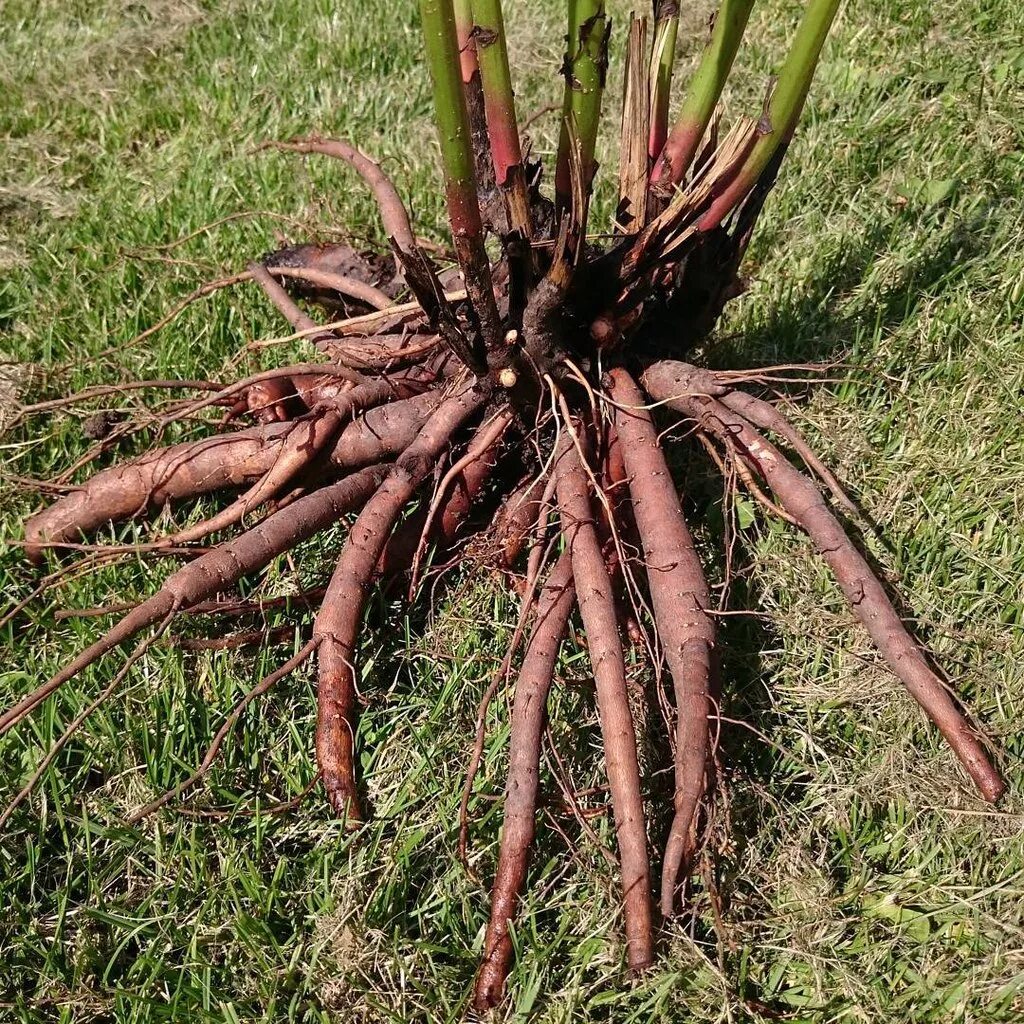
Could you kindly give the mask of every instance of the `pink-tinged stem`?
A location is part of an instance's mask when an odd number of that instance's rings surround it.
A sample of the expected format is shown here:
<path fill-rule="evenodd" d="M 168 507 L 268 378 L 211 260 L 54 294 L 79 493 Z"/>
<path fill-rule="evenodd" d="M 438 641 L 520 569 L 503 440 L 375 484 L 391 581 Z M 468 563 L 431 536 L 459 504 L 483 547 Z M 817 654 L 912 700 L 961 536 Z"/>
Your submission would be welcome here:
<path fill-rule="evenodd" d="M 500 0 L 471 0 L 477 56 L 481 77 L 490 150 L 497 184 L 504 192 L 510 229 L 528 240 L 532 238 L 532 221 L 527 192 L 507 49 L 505 28 Z"/>
<path fill-rule="evenodd" d="M 730 72 L 737 51 L 743 36 L 754 0 L 722 0 L 711 35 L 696 71 L 688 86 L 678 120 L 664 146 L 651 154 L 656 161 L 651 176 L 651 185 L 672 186 L 680 182 L 694 159 Z"/>
<path fill-rule="evenodd" d="M 433 84 L 435 119 L 438 131 L 444 172 L 448 210 L 454 245 L 472 307 L 478 319 L 485 344 L 489 349 L 500 344 L 502 334 L 500 320 L 494 295 L 489 262 L 484 246 L 483 228 L 479 205 L 470 125 L 464 97 L 454 13 L 452 0 L 421 0 L 420 6 L 427 60 Z"/>
<path fill-rule="evenodd" d="M 472 33 L 474 22 L 471 7 L 471 0 L 453 0 L 453 8 L 459 52 L 459 60 L 461 75 L 463 83 L 468 85 L 478 69 L 477 51 L 472 38 Z"/>

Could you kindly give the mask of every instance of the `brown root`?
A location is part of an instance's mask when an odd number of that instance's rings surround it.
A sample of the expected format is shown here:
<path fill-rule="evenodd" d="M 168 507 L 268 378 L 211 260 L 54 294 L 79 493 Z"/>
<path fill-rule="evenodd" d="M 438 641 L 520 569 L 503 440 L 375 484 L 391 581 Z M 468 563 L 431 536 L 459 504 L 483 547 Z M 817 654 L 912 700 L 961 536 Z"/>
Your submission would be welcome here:
<path fill-rule="evenodd" d="M 429 506 L 412 562 L 410 586 L 410 596 L 415 593 L 421 560 L 426 550 L 438 514 L 443 506 L 450 516 L 455 511 L 446 505 L 446 497 L 451 487 L 465 480 L 465 474 L 497 445 L 515 418 L 514 412 L 507 408 L 498 412 L 490 421 L 479 428 L 468 445 L 465 454 L 451 466 L 439 483 Z"/>
<path fill-rule="evenodd" d="M 822 480 L 836 500 L 851 514 L 858 515 L 859 511 L 835 476 L 813 451 L 800 431 L 777 409 L 769 403 L 741 391 L 729 390 L 721 396 L 722 403 L 742 416 L 755 426 L 773 433 L 782 438 L 796 452 L 807 467 Z"/>
<path fill-rule="evenodd" d="M 125 521 L 153 507 L 183 498 L 198 496 L 254 478 L 267 471 L 288 425 L 281 424 L 249 429 L 232 434 L 183 443 L 149 453 L 136 460 L 100 471 L 79 489 L 70 493 L 30 519 L 26 524 L 27 556 L 34 561 L 40 562 L 44 548 L 90 535 L 107 523 Z"/>
<path fill-rule="evenodd" d="M 542 513 L 544 492 L 546 484 L 543 476 L 536 476 L 526 481 L 509 494 L 495 518 L 494 532 L 497 564 L 504 569 L 510 569 L 523 550 Z"/>
<path fill-rule="evenodd" d="M 0 717 L 1 736 L 65 683 L 109 652 L 173 612 L 190 607 L 232 587 L 242 576 L 259 570 L 285 551 L 307 539 L 362 504 L 387 475 L 387 467 L 378 466 L 365 469 L 296 501 L 287 508 L 272 515 L 255 528 L 209 551 L 170 576 L 158 592 L 137 606 L 57 674 L 24 698 Z"/>
<path fill-rule="evenodd" d="M 393 305 L 393 300 L 378 288 L 350 276 L 312 267 L 301 267 L 277 265 L 266 268 L 273 276 L 296 279 L 333 290 L 350 297 L 376 310 L 384 310 Z"/>
<path fill-rule="evenodd" d="M 833 571 L 858 620 L 865 626 L 888 665 L 941 732 L 984 798 L 994 804 L 1007 789 L 979 737 L 938 676 L 932 671 L 919 645 L 910 636 L 878 578 L 833 515 L 815 484 L 795 467 L 742 416 L 709 395 L 701 395 L 689 364 L 667 361 L 650 366 L 643 378 L 648 393 L 694 420 L 702 430 L 739 446 L 745 458 L 763 477 L 783 507 L 800 523 Z"/>
<path fill-rule="evenodd" d="M 249 490 L 216 515 L 196 525 L 165 538 L 157 543 L 170 545 L 194 542 L 236 524 L 255 509 L 281 492 L 288 483 L 310 466 L 325 447 L 335 441 L 347 418 L 399 398 L 410 396 L 410 389 L 404 380 L 394 383 L 384 378 L 357 385 L 336 395 L 331 407 L 314 413 L 293 425 L 283 438 L 272 466 Z"/>
<path fill-rule="evenodd" d="M 268 298 L 292 327 L 296 331 L 304 332 L 315 345 L 322 348 L 329 346 L 335 339 L 333 334 L 326 328 L 318 324 L 300 308 L 271 274 L 262 264 L 251 263 L 248 271 L 261 287 Z"/>
<path fill-rule="evenodd" d="M 237 381 L 202 399 L 195 400 L 179 407 L 170 415 L 165 415 L 160 421 L 159 426 L 162 430 L 172 423 L 193 416 L 214 405 L 229 405 L 235 415 L 235 408 L 243 402 L 246 408 L 237 409 L 240 414 L 250 406 L 249 393 L 260 385 L 274 385 L 269 392 L 271 402 L 278 403 L 293 393 L 296 379 L 313 378 L 334 381 L 336 387 L 350 386 L 360 382 L 362 377 L 345 366 L 332 363 L 300 363 L 260 372 Z M 254 412 L 262 409 L 255 398 L 251 404 Z M 288 416 L 279 417 L 273 419 L 292 418 Z"/>
<path fill-rule="evenodd" d="M 543 565 L 545 555 L 549 553 L 549 548 L 530 566 L 522 597 L 521 611 L 501 664 L 479 701 L 475 720 L 474 741 L 460 799 L 458 854 L 460 860 L 468 870 L 469 805 L 475 780 L 483 757 L 486 735 L 486 719 L 490 705 L 502 684 L 508 681 L 513 661 L 535 604 L 535 595 Z"/>
<path fill-rule="evenodd" d="M 401 250 L 411 250 L 415 245 L 415 240 L 410 224 L 408 214 L 397 190 L 393 183 L 376 162 L 345 141 L 312 136 L 305 139 L 297 139 L 286 142 L 273 142 L 264 144 L 269 148 L 305 154 L 317 153 L 341 160 L 355 169 L 367 184 L 377 201 L 386 235 L 394 240 Z"/>
<path fill-rule="evenodd" d="M 675 892 L 680 872 L 688 870 L 692 860 L 697 813 L 704 793 L 709 743 L 708 717 L 712 712 L 708 694 L 716 627 L 707 612 L 710 602 L 707 583 L 667 465 L 641 391 L 624 370 L 613 370 L 609 375 L 611 396 L 616 400 L 615 424 L 628 478 L 633 514 L 643 548 L 649 588 L 662 651 L 674 681 L 677 720 L 676 729 L 674 815 L 662 865 L 661 913 L 667 917 L 674 912 Z"/>
<path fill-rule="evenodd" d="M 564 431 L 558 447 L 554 469 L 563 531 L 571 552 L 573 573 L 595 681 L 607 769 L 615 817 L 621 867 L 628 965 L 638 971 L 654 962 L 650 886 L 650 873 L 635 732 L 629 705 L 623 653 L 611 585 L 594 524 L 587 475 L 571 437 Z"/>
<path fill-rule="evenodd" d="M 362 814 L 357 795 L 353 757 L 356 706 L 355 649 L 367 595 L 376 566 L 400 513 L 432 469 L 438 456 L 461 425 L 482 406 L 487 396 L 469 384 L 441 403 L 412 444 L 403 453 L 353 525 L 333 575 L 313 631 L 318 645 L 319 678 L 316 744 L 318 761 L 328 799 L 335 812 L 358 821 Z"/>
<path fill-rule="evenodd" d="M 436 543 L 442 550 L 451 545 L 459 533 L 497 465 L 497 458 L 491 452 L 465 466 L 440 507 L 440 513 L 435 517 L 433 527 L 427 530 L 429 540 Z M 412 562 L 426 526 L 427 510 L 421 507 L 392 533 L 378 562 L 374 575 L 386 589 L 398 582 L 400 578 L 411 570 Z"/>
<path fill-rule="evenodd" d="M 39 562 L 44 549 L 72 543 L 107 524 L 124 521 L 164 504 L 253 483 L 266 475 L 274 467 L 292 424 L 276 423 L 155 450 L 135 460 L 98 472 L 88 482 L 31 518 L 26 525 L 27 556 Z M 441 398 L 433 391 L 404 400 L 372 408 L 342 430 L 327 460 L 327 468 L 334 474 L 392 458 L 407 447 Z"/>
<path fill-rule="evenodd" d="M 513 705 L 503 830 L 482 963 L 475 983 L 474 1006 L 478 1012 L 484 1012 L 500 1003 L 513 952 L 509 926 L 515 917 L 517 904 L 526 876 L 535 829 L 541 747 L 546 719 L 546 703 L 559 650 L 575 600 L 571 556 L 563 554 L 551 572 L 540 596 L 536 622 L 527 646 L 516 685 Z"/>

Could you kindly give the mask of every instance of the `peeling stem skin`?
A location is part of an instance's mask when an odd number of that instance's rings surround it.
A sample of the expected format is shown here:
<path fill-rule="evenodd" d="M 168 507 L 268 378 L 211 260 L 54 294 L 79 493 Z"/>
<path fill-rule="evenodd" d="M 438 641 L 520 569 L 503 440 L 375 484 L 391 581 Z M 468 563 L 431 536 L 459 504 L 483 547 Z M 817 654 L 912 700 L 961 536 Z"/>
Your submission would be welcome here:
<path fill-rule="evenodd" d="M 661 401 L 694 420 L 700 428 L 737 446 L 741 453 L 768 483 L 782 507 L 799 522 L 833 571 L 853 611 L 869 633 L 890 668 L 939 729 L 984 798 L 995 804 L 1007 789 L 979 737 L 938 676 L 931 669 L 920 647 L 909 634 L 879 580 L 829 509 L 814 482 L 796 468 L 742 416 L 711 396 L 698 394 L 692 367 L 685 363 L 668 361 L 652 365 L 643 376 L 644 387 L 655 400 Z"/>
<path fill-rule="evenodd" d="M 650 873 L 635 732 L 628 698 L 624 659 L 611 584 L 595 529 L 588 478 L 567 429 L 562 431 L 554 468 L 563 533 L 571 553 L 573 573 L 592 666 L 617 835 L 622 878 L 628 965 L 638 971 L 653 962 L 652 910 L 650 896 Z"/>
<path fill-rule="evenodd" d="M 356 710 L 355 656 L 367 595 L 377 564 L 401 512 L 460 426 L 485 404 L 487 393 L 469 384 L 443 401 L 396 463 L 373 497 L 369 500 L 350 531 L 315 622 L 313 639 L 318 643 L 319 682 L 316 739 L 317 756 L 329 802 L 337 814 L 347 814 L 350 821 L 362 819 L 356 789 L 353 757 Z"/>
<path fill-rule="evenodd" d="M 509 760 L 500 851 L 492 894 L 491 914 L 486 934 L 483 958 L 475 985 L 474 1006 L 480 1013 L 499 1005 L 514 951 L 508 927 L 515 918 L 520 894 L 525 882 L 535 830 L 541 748 L 546 716 L 546 704 L 559 651 L 575 601 L 571 556 L 566 552 L 559 558 L 540 595 L 536 622 L 529 640 L 515 688 L 509 744 Z"/>
<path fill-rule="evenodd" d="M 781 145 L 788 144 L 796 128 L 824 44 L 841 0 L 808 0 L 807 8 L 795 34 L 784 64 L 775 83 L 764 115 L 766 122 L 738 173 L 711 205 L 698 222 L 699 231 L 709 231 L 717 227 L 751 190 L 768 167 L 773 156 Z"/>
<path fill-rule="evenodd" d="M 744 33 L 754 0 L 723 0 L 715 18 L 714 27 L 697 69 L 689 83 L 677 121 L 663 147 L 656 150 L 653 123 L 650 156 L 656 161 L 651 176 L 651 185 L 673 186 L 681 182 L 696 154 L 722 92 Z"/>
<path fill-rule="evenodd" d="M 677 715 L 676 732 L 674 815 L 663 861 L 661 911 L 666 918 L 673 914 L 679 874 L 690 867 L 695 845 L 693 839 L 700 803 L 704 794 L 709 744 L 709 717 L 713 712 L 709 692 L 716 627 L 707 612 L 711 600 L 705 576 L 683 513 L 644 395 L 626 371 L 617 368 L 609 373 L 610 393 L 616 403 L 614 419 L 629 485 L 633 513 L 643 550 L 650 593 L 662 650 L 673 679 Z"/>
<path fill-rule="evenodd" d="M 570 123 L 574 124 L 580 151 L 580 163 L 583 169 L 584 187 L 588 195 L 596 167 L 594 157 L 607 65 L 607 48 L 610 24 L 606 16 L 604 0 L 569 0 L 568 43 L 564 72 L 566 78 L 563 98 L 562 119 L 555 175 L 556 208 L 561 211 L 567 210 L 571 202 L 572 190 L 569 153 L 572 142 Z"/>
<path fill-rule="evenodd" d="M 362 470 L 299 499 L 247 532 L 207 552 L 169 577 L 158 592 L 137 606 L 56 675 L 25 697 L 0 717 L 0 736 L 65 683 L 106 654 L 171 613 L 186 609 L 230 588 L 243 576 L 263 568 L 279 555 L 312 536 L 363 503 L 388 475 L 388 467 L 379 466 Z"/>
<path fill-rule="evenodd" d="M 476 36 L 476 57 L 480 71 L 490 148 L 497 185 L 503 190 L 509 216 L 509 227 L 527 241 L 533 240 L 532 221 L 526 185 L 512 83 L 508 59 L 505 30 L 500 0 L 472 0 L 472 15 Z"/>
<path fill-rule="evenodd" d="M 647 143 L 650 119 L 649 78 L 645 67 L 647 19 L 631 15 L 625 67 L 619 150 L 619 209 L 616 221 L 624 231 L 637 232 L 645 225 L 647 217 L 648 172 Z"/>
<path fill-rule="evenodd" d="M 658 0 L 655 13 L 655 24 L 649 74 L 649 88 L 650 106 L 648 144 L 648 157 L 652 165 L 662 153 L 668 133 L 669 104 L 679 16 L 679 6 L 677 0 Z"/>
<path fill-rule="evenodd" d="M 489 262 L 484 247 L 484 236 L 477 189 L 471 131 L 463 90 L 455 20 L 451 0 L 419 0 L 427 61 L 433 86 L 434 107 L 444 173 L 449 218 L 456 255 L 464 277 L 471 305 L 478 320 L 485 344 L 489 350 L 499 345 L 502 337 L 501 324 L 494 295 Z"/>
<path fill-rule="evenodd" d="M 479 65 L 477 41 L 474 32 L 474 21 L 471 9 L 471 0 L 452 0 L 455 21 L 463 95 L 469 124 L 475 174 L 480 203 L 480 209 L 485 228 L 490 228 L 501 234 L 506 230 L 503 220 L 496 220 L 493 203 L 497 198 L 495 188 L 495 169 L 491 156 L 481 70 Z"/>

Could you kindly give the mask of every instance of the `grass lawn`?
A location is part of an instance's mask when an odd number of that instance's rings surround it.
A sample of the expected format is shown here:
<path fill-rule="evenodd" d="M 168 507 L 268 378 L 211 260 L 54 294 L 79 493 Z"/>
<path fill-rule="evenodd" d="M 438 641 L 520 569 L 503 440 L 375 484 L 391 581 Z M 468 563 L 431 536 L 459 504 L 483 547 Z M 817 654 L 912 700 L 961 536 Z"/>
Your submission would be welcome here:
<path fill-rule="evenodd" d="M 624 977 L 617 883 L 600 850 L 564 814 L 546 761 L 543 812 L 504 1019 L 519 1021 L 1018 1021 L 1024 1013 L 1024 733 L 1024 11 L 1018 0 L 850 0 L 827 49 L 805 117 L 748 259 L 752 289 L 734 305 L 704 359 L 717 367 L 836 359 L 829 381 L 797 398 L 796 416 L 865 508 L 865 544 L 904 598 L 906 614 L 1001 749 L 1012 792 L 997 810 L 981 804 L 940 739 L 878 659 L 807 542 L 722 493 L 697 456 L 683 455 L 709 571 L 722 584 L 721 523 L 738 522 L 729 607 L 749 613 L 724 618 L 723 792 L 712 852 L 719 921 L 705 880 L 695 879 L 692 914 L 664 930 L 658 967 L 636 982 Z M 375 818 L 358 833 L 345 830 L 316 792 L 288 814 L 264 810 L 301 792 L 313 775 L 313 677 L 303 670 L 249 710 L 199 793 L 134 827 L 125 815 L 191 772 L 237 696 L 292 652 L 310 616 L 294 610 L 267 617 L 296 634 L 263 650 L 194 653 L 159 644 L 133 670 L 122 693 L 90 719 L 0 835 L 0 1021 L 461 1021 L 483 938 L 500 818 L 508 706 L 496 701 L 472 809 L 471 875 L 455 859 L 459 796 L 478 699 L 502 655 L 517 610 L 501 581 L 470 569 L 450 575 L 429 617 L 377 600 L 366 636 L 360 748 Z M 406 0 L 224 0 L 4 0 L 0 22 L 0 530 L 0 587 L 9 602 L 29 595 L 37 578 L 12 542 L 41 497 L 11 477 L 52 477 L 89 448 L 78 412 L 11 425 L 15 404 L 136 377 L 220 377 L 247 340 L 283 333 L 269 305 L 246 286 L 202 301 L 144 344 L 125 344 L 197 285 L 288 239 L 346 237 L 382 242 L 373 205 L 352 173 L 327 161 L 253 152 L 258 142 L 316 130 L 357 140 L 396 177 L 424 235 L 442 237 L 441 198 L 414 5 Z M 0 705 L 7 706 L 98 635 L 105 619 L 54 617 L 60 608 L 111 604 L 148 593 L 171 566 L 137 559 L 87 574 L 39 598 L 3 629 Z M 114 675 L 119 658 L 107 658 L 0 743 L 0 804 L 17 792 L 61 730 Z M 568 643 L 551 707 L 553 736 L 580 791 L 603 781 L 584 652 Z M 518 55 L 521 110 L 531 112 L 558 95 L 562 4 L 525 0 L 505 5 Z M 754 111 L 800 5 L 766 0 L 755 11 L 727 112 Z M 321 581 L 342 538 L 336 532 L 283 561 L 248 590 L 282 595 Z M 679 75 L 686 74 L 710 4 L 685 5 Z M 653 797 L 664 791 L 662 748 L 645 747 Z M 534 152 L 550 155 L 556 124 L 548 114 L 534 132 Z M 299 344 L 246 360 L 253 370 L 304 352 Z M 600 151 L 614 168 L 612 115 Z M 614 842 L 607 816 L 593 820 L 603 844 Z M 185 635 L 224 627 L 189 619 Z M 218 819 L 184 811 L 231 807 Z M 613 3 L 620 34 L 628 4 Z"/>

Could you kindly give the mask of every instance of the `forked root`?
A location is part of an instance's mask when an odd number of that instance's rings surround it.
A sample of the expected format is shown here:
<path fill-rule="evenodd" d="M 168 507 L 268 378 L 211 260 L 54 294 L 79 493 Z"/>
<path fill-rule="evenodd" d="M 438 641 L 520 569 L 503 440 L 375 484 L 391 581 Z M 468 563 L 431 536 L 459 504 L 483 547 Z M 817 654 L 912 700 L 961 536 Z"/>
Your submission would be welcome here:
<path fill-rule="evenodd" d="M 704 792 L 709 743 L 709 684 L 715 639 L 715 626 L 707 611 L 710 601 L 707 583 L 667 465 L 641 391 L 623 369 L 609 373 L 610 392 L 616 403 L 614 420 L 626 469 L 633 513 L 643 549 L 648 582 L 661 649 L 673 679 L 677 718 L 676 731 L 674 815 L 662 865 L 661 912 L 667 917 L 673 913 L 678 876 L 689 869 L 694 851 L 697 814 Z"/>
<path fill-rule="evenodd" d="M 515 689 L 509 745 L 509 762 L 500 853 L 492 893 L 491 913 L 485 939 L 483 959 L 475 985 L 474 1006 L 481 1013 L 500 1003 L 513 955 L 513 945 L 509 931 L 526 877 L 535 830 L 541 747 L 546 719 L 546 704 L 560 647 L 575 600 L 571 556 L 567 553 L 562 555 L 549 576 L 540 596 L 536 622 L 527 646 Z"/>
<path fill-rule="evenodd" d="M 262 289 L 267 297 L 295 331 L 303 332 L 312 343 L 322 348 L 328 348 L 336 339 L 328 329 L 321 326 L 302 310 L 286 291 L 262 264 L 250 263 L 249 272 Z"/>
<path fill-rule="evenodd" d="M 832 569 L 854 613 L 868 631 L 888 665 L 942 733 L 983 797 L 994 804 L 1007 789 L 978 735 L 925 658 L 922 649 L 909 634 L 879 580 L 830 510 L 814 482 L 798 470 L 740 414 L 727 407 L 719 399 L 700 393 L 693 367 L 681 362 L 665 361 L 651 366 L 643 376 L 644 385 L 652 397 L 685 414 L 707 433 L 736 445 L 752 467 L 761 474 L 784 509 L 801 525 Z"/>
<path fill-rule="evenodd" d="M 837 502 L 853 515 L 860 514 L 857 506 L 849 497 L 835 476 L 810 447 L 803 435 L 781 412 L 768 402 L 737 390 L 727 390 L 721 397 L 722 403 L 742 416 L 755 426 L 774 433 L 788 443 L 809 469 L 821 479 Z"/>

